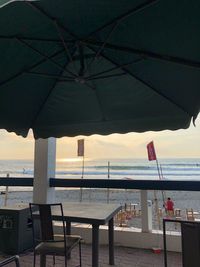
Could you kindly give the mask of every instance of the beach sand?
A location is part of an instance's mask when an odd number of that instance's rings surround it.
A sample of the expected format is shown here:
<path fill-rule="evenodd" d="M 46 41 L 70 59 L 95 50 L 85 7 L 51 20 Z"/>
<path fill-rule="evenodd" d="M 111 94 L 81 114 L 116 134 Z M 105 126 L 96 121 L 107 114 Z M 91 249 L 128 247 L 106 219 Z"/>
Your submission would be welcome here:
<path fill-rule="evenodd" d="M 128 207 L 132 203 L 137 204 L 135 209 L 140 210 L 140 191 L 136 190 L 132 190 L 110 189 L 108 193 L 108 189 L 83 189 L 82 198 L 82 202 L 88 202 L 117 203 L 122 205 L 123 207 L 126 202 Z M 200 192 L 178 191 L 165 191 L 165 197 L 170 197 L 174 202 L 176 208 L 180 209 L 182 215 L 184 219 L 185 213 L 186 208 L 193 208 L 193 210 L 200 212 Z M 32 202 L 33 191 L 9 191 L 7 201 L 7 205 L 12 205 L 18 203 L 27 203 Z M 66 190 L 56 190 L 56 202 L 80 201 L 80 189 L 68 189 Z M 158 229 L 158 222 L 157 217 L 155 212 L 155 208 L 154 191 L 148 191 L 148 199 L 152 201 L 153 225 L 153 229 Z M 128 227 L 141 227 L 141 217 L 135 217 L 132 219 L 126 221 Z M 163 204 L 162 195 L 161 191 L 157 191 L 158 206 L 163 210 L 163 215 L 166 216 L 164 211 Z M 0 194 L 0 206 L 4 205 L 5 198 L 5 194 Z M 161 220 L 161 226 L 162 224 L 162 218 Z"/>

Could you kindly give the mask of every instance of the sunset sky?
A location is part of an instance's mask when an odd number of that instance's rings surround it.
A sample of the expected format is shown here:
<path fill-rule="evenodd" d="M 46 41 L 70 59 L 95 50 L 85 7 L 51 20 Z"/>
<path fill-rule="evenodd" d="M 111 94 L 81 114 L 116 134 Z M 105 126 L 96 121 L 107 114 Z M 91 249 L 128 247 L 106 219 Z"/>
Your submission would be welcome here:
<path fill-rule="evenodd" d="M 173 158 L 177 157 L 186 158 L 200 158 L 200 115 L 196 121 L 196 127 L 191 124 L 190 128 L 186 130 L 153 132 L 139 133 L 130 133 L 122 135 L 118 134 L 114 134 L 107 136 L 94 135 L 89 137 L 84 137 L 80 136 L 72 138 L 68 137 L 57 139 L 57 159 L 68 159 L 77 157 L 77 140 L 81 138 L 85 138 L 85 157 L 90 159 L 97 158 L 147 158 L 146 145 L 153 139 L 158 157 L 163 158 Z M 31 133 L 25 138 L 20 137 L 13 133 L 9 133 L 4 130 L 0 130 L 0 159 L 33 159 L 34 155 L 34 140 Z"/>

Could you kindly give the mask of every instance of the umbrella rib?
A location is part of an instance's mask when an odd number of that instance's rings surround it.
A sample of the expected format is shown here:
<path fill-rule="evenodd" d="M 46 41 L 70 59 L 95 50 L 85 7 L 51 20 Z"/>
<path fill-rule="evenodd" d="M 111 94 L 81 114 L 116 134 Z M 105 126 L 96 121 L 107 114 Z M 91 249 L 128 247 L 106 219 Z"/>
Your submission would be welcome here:
<path fill-rule="evenodd" d="M 42 9 L 40 8 L 36 5 L 31 2 L 27 1 L 25 1 L 25 2 L 39 13 L 48 18 L 52 23 L 55 28 L 55 22 L 57 26 L 58 27 L 74 38 L 75 38 L 75 41 L 79 41 L 79 38 L 74 34 L 66 27 L 64 26 L 60 23 L 54 18 L 52 17 Z M 76 77 L 77 77 L 77 75 L 73 75 Z"/>
<path fill-rule="evenodd" d="M 119 23 L 115 23 L 114 25 L 108 34 L 105 40 L 102 44 L 99 49 L 96 53 L 94 57 L 88 65 L 85 71 L 86 74 L 87 72 L 87 71 L 89 68 L 98 57 L 99 56 L 101 52 L 104 48 L 111 35 L 114 31 L 118 24 Z"/>
<path fill-rule="evenodd" d="M 113 68 L 108 69 L 104 71 L 91 75 L 87 77 L 85 77 L 86 80 L 89 79 L 93 78 L 100 75 L 108 73 L 112 71 L 114 71 L 120 69 L 120 71 L 122 67 L 125 67 L 139 62 L 144 59 L 139 58 L 141 59 L 134 60 L 130 62 L 123 64 L 119 66 L 117 66 Z"/>
<path fill-rule="evenodd" d="M 95 86 L 93 86 L 87 83 L 84 83 L 84 85 L 92 89 L 93 89 L 94 92 L 96 96 L 97 101 L 99 108 L 99 109 L 101 112 L 102 117 L 102 121 L 106 121 L 106 119 L 105 115 L 103 111 L 102 105 L 99 97 L 98 94 L 97 90 L 94 89 L 96 89 Z"/>
<path fill-rule="evenodd" d="M 28 47 L 40 55 L 48 60 L 59 68 L 61 69 L 69 74 L 70 74 L 74 77 L 76 77 L 76 75 L 67 69 L 63 69 L 63 67 L 51 58 L 48 56 L 44 54 L 37 49 L 32 46 L 25 41 L 21 40 L 20 38 L 16 38 L 19 42 Z"/>
<path fill-rule="evenodd" d="M 155 4 L 157 3 L 155 2 L 160 2 L 160 0 L 147 0 L 147 1 L 141 4 L 140 4 L 127 12 L 122 15 L 119 16 L 113 19 L 99 28 L 94 31 L 87 36 L 87 38 L 88 38 L 93 35 L 100 31 L 101 31 L 112 24 L 117 22 L 118 23 L 132 15 Z"/>
<path fill-rule="evenodd" d="M 22 36 L 24 37 L 20 36 L 20 39 L 26 41 L 34 41 L 43 42 L 47 42 L 62 43 L 62 40 L 56 39 L 37 38 L 33 38 Z M 11 36 L 0 35 L 0 39 L 10 40 L 15 39 L 16 39 L 16 36 L 15 35 Z M 65 42 L 71 43 L 75 43 L 76 40 L 66 40 L 64 39 Z"/>
<path fill-rule="evenodd" d="M 174 101 L 169 97 L 165 95 L 160 92 L 155 88 L 151 85 L 135 75 L 136 74 L 132 74 L 131 72 L 126 69 L 122 67 L 121 69 L 126 72 L 135 79 L 139 81 L 152 90 L 167 100 L 174 105 L 179 108 L 185 113 L 187 114 L 191 117 L 193 117 L 193 115 L 191 114 L 183 107 Z M 120 67 L 121 66 L 114 61 L 103 54 L 101 54 L 104 58 L 116 66 Z M 93 50 L 93 49 L 91 46 L 90 48 Z"/>
<path fill-rule="evenodd" d="M 55 19 L 52 17 L 47 13 L 36 5 L 32 3 L 26 1 L 27 4 L 29 5 L 39 13 L 40 13 L 49 19 L 53 24 L 55 27 L 55 21 L 57 26 L 58 27 L 74 38 L 76 39 L 74 40 L 79 42 L 80 41 L 78 37 L 67 28 L 65 27 L 67 26 L 64 26 Z"/>
<path fill-rule="evenodd" d="M 164 55 L 156 53 L 149 51 L 143 50 L 127 47 L 118 46 L 111 44 L 108 43 L 104 45 L 107 48 L 120 51 L 127 52 L 142 56 L 144 58 L 150 58 L 164 61 L 171 62 L 187 66 L 200 68 L 200 62 L 192 60 L 172 56 L 168 55 Z M 86 43 L 90 45 L 101 46 L 102 44 L 102 42 L 97 42 L 93 40 L 89 40 L 84 43 Z"/>
<path fill-rule="evenodd" d="M 44 63 L 45 61 L 46 63 L 46 59 L 43 59 L 33 65 L 29 68 L 25 70 L 23 70 L 19 72 L 13 76 L 4 81 L 0 83 L 0 87 L 1 86 L 9 82 L 18 77 L 26 72 L 29 72 L 27 71 L 31 70 L 36 67 Z M 55 53 L 50 57 L 54 57 L 58 55 L 63 52 L 63 48 L 62 50 Z"/>
<path fill-rule="evenodd" d="M 60 76 L 46 73 L 32 72 L 28 71 L 25 73 L 39 76 L 41 76 L 49 78 L 58 78 L 56 79 L 60 78 Z M 62 76 L 62 78 L 66 78 L 65 81 L 73 81 L 75 80 L 70 77 L 66 76 Z"/>
<path fill-rule="evenodd" d="M 94 78 L 91 78 L 91 77 L 85 80 L 89 80 L 87 81 L 92 80 L 96 80 L 109 78 L 123 76 L 123 75 L 127 75 L 128 74 L 124 72 L 122 73 L 110 75 L 107 75 Z"/>
<path fill-rule="evenodd" d="M 33 129 L 36 122 L 38 118 L 40 113 L 41 113 L 44 108 L 44 107 L 53 91 L 56 85 L 58 80 L 56 78 L 55 82 L 52 87 L 49 91 L 49 92 L 46 97 L 42 104 L 41 105 L 39 109 L 33 119 L 31 123 L 29 128 L 32 128 Z M 60 76 L 62 75 L 64 71 L 62 69 L 59 74 L 60 74 Z M 68 64 L 67 62 L 66 65 Z"/>
<path fill-rule="evenodd" d="M 88 87 L 94 91 L 96 91 L 96 87 L 91 85 L 87 82 L 85 82 L 82 84 Z"/>
<path fill-rule="evenodd" d="M 38 5 L 33 4 L 33 2 L 28 2 L 30 1 L 25 0 L 25 2 L 39 13 L 40 13 L 49 19 L 53 24 L 55 27 L 54 22 L 56 21 L 59 27 L 69 34 L 70 35 L 75 38 L 76 42 L 78 40 L 77 36 L 70 31 L 70 30 L 65 27 L 55 19 L 52 17 L 42 9 L 37 6 Z"/>
<path fill-rule="evenodd" d="M 85 82 L 84 85 L 92 89 L 93 90 L 96 97 L 99 109 L 101 113 L 102 119 L 102 121 L 106 121 L 106 119 L 103 108 L 101 101 L 99 97 L 98 92 L 96 89 L 95 85 L 93 86 L 91 85 L 84 79 Z M 92 80 L 90 81 L 94 84 Z"/>
<path fill-rule="evenodd" d="M 55 23 L 56 22 L 57 27 L 59 27 L 77 40 L 75 41 L 77 41 L 80 39 L 68 29 L 61 24 L 56 20 L 50 16 L 43 10 L 36 5 L 32 3 L 26 1 L 27 4 L 29 5 L 38 12 L 42 14 L 46 17 L 51 21 Z M 108 38 L 115 28 L 117 26 L 118 22 L 117 23 L 113 28 L 108 36 Z M 107 41 L 105 41 L 100 49 L 100 53 L 101 51 L 104 47 Z M 96 58 L 99 53 L 98 52 L 94 52 L 96 53 L 95 58 Z M 149 2 L 154 2 L 159 0 L 152 0 Z M 86 69 L 88 70 L 89 66 L 88 65 Z M 127 13 L 126 16 L 128 15 Z M 142 8 L 141 6 L 140 8 Z"/>
<path fill-rule="evenodd" d="M 76 67 L 72 58 L 72 56 L 69 50 L 67 43 L 65 41 L 61 32 L 61 30 L 57 22 L 58 21 L 55 21 L 56 29 L 57 27 L 58 34 L 61 40 L 67 54 L 71 63 L 72 63 L 74 70 L 76 73 L 77 76 L 78 74 L 78 70 L 77 72 Z"/>
<path fill-rule="evenodd" d="M 61 78 L 56 81 L 58 82 L 75 82 L 75 80 L 69 79 L 63 79 Z"/>
<path fill-rule="evenodd" d="M 173 62 L 180 64 L 187 65 L 195 67 L 200 67 L 200 63 L 192 60 L 184 59 L 176 57 L 166 55 L 162 55 L 147 51 L 136 49 L 125 47 L 121 47 L 109 44 L 105 44 L 104 46 L 106 47 L 120 50 L 130 52 L 141 55 L 149 57 L 166 61 Z M 122 19 L 126 18 L 126 17 L 131 15 L 135 12 L 142 10 L 154 4 L 160 0 L 149 0 L 144 3 L 136 7 L 122 15 L 118 17 L 106 24 L 89 35 L 87 38 L 97 32 L 101 30 L 111 24 Z M 43 14 L 43 15 L 47 17 L 53 22 L 55 21 L 54 18 L 50 17 L 45 11 L 41 9 L 31 2 L 27 1 L 25 1 L 25 2 L 38 12 Z M 78 39 L 79 38 L 68 29 L 59 23 L 57 22 L 58 26 L 69 34 L 74 37 L 77 42 Z M 83 41 L 90 44 L 99 45 L 103 46 L 102 45 L 102 43 L 86 39 Z"/>
<path fill-rule="evenodd" d="M 79 47 L 80 62 L 80 66 L 79 75 L 80 76 L 82 77 L 84 74 L 85 66 L 84 55 L 84 51 L 83 47 L 81 43 L 80 42 L 78 47 Z"/>

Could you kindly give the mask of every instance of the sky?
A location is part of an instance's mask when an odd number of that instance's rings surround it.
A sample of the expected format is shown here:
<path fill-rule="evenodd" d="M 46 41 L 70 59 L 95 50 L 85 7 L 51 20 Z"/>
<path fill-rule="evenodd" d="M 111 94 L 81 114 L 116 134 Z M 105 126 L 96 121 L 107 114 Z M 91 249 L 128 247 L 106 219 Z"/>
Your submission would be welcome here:
<path fill-rule="evenodd" d="M 196 121 L 196 128 L 192 123 L 187 130 L 167 131 L 138 133 L 118 134 L 114 134 L 106 136 L 94 135 L 88 137 L 79 136 L 71 138 L 69 137 L 61 138 L 57 139 L 57 143 L 56 156 L 57 160 L 66 159 L 77 158 L 77 140 L 84 137 L 85 143 L 85 158 L 91 159 L 98 158 L 112 159 L 113 158 L 147 158 L 146 144 L 153 140 L 158 158 L 200 158 L 200 115 Z M 29 134 L 27 138 L 25 138 L 18 136 L 14 133 L 9 133 L 4 130 L 0 130 L 0 159 L 34 159 L 34 141 L 32 133 Z"/>

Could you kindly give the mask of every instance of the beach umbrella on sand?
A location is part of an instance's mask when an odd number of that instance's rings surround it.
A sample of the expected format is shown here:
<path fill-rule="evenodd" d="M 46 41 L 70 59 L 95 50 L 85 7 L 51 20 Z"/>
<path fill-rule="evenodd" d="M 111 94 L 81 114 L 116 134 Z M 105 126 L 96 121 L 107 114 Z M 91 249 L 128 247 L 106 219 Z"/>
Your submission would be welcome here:
<path fill-rule="evenodd" d="M 133 0 L 122 1 L 100 0 L 70 0 L 12 1 L 0 0 L 0 127 L 16 133 L 25 137 L 31 128 L 36 138 L 40 138 L 97 134 L 123 133 L 135 131 L 142 132 L 149 130 L 177 129 L 189 127 L 191 119 L 195 120 L 200 110 L 200 33 L 200 4 L 198 0 L 183 1 L 173 0 Z"/>

